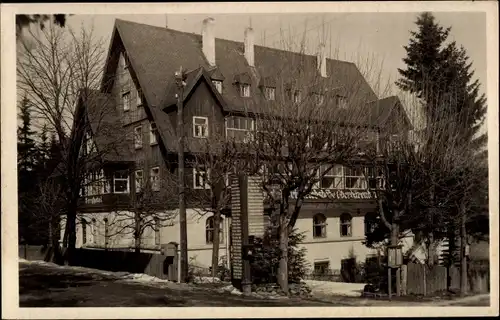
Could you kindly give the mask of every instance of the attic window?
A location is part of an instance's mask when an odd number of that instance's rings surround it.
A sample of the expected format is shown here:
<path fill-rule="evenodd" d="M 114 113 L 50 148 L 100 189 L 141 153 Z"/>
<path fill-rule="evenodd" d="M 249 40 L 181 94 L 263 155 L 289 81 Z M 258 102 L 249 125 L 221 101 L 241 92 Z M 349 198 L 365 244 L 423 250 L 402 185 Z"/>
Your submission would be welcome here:
<path fill-rule="evenodd" d="M 324 102 L 324 96 L 325 95 L 316 93 L 315 95 L 314 93 L 314 100 L 317 105 L 322 105 Z"/>
<path fill-rule="evenodd" d="M 276 89 L 273 87 L 264 87 L 264 93 L 266 100 L 275 100 L 275 93 Z"/>
<path fill-rule="evenodd" d="M 141 97 L 142 93 L 140 89 L 138 90 L 137 91 L 137 104 L 138 108 L 140 105 L 141 107 L 143 103 L 142 100 L 142 95 Z"/>
<path fill-rule="evenodd" d="M 154 145 L 157 144 L 157 139 L 156 132 L 157 130 L 156 125 L 153 121 L 151 124 L 150 122 L 150 145 Z"/>
<path fill-rule="evenodd" d="M 345 109 L 347 108 L 347 98 L 343 96 L 339 95 L 338 94 L 335 98 L 336 100 L 336 104 L 338 108 Z"/>
<path fill-rule="evenodd" d="M 299 90 L 295 90 L 293 93 L 293 99 L 294 103 L 300 103 L 301 101 L 301 92 Z"/>
<path fill-rule="evenodd" d="M 130 110 L 130 91 L 127 91 L 122 94 L 123 110 L 126 111 Z"/>
<path fill-rule="evenodd" d="M 213 85 L 214 85 L 219 93 L 222 94 L 222 81 L 220 80 L 212 80 Z"/>
<path fill-rule="evenodd" d="M 250 97 L 250 84 L 248 84 L 240 83 L 240 95 L 243 97 Z"/>

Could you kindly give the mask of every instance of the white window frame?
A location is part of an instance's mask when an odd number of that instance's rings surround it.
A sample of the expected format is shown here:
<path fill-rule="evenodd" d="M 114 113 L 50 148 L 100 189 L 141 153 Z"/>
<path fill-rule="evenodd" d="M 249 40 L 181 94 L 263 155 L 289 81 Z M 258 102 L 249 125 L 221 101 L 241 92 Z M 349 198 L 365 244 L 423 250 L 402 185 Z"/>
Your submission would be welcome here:
<path fill-rule="evenodd" d="M 239 86 L 240 92 L 240 96 L 243 97 L 250 97 L 251 95 L 251 86 L 250 84 L 242 83 Z"/>
<path fill-rule="evenodd" d="M 143 141 L 142 126 L 138 126 L 134 127 L 134 143 L 135 149 L 141 149 L 143 146 Z"/>
<path fill-rule="evenodd" d="M 326 238 L 327 236 L 327 219 L 325 215 L 321 213 L 318 213 L 313 216 L 313 238 L 316 239 Z M 314 220 L 318 217 L 320 217 L 324 218 L 323 222 L 319 223 L 318 223 Z M 316 234 L 316 227 L 321 227 L 321 233 L 320 235 Z"/>
<path fill-rule="evenodd" d="M 205 225 L 205 240 L 206 244 L 213 244 L 214 233 L 215 225 L 215 220 L 214 216 L 213 216 L 206 218 Z M 219 230 L 219 244 L 223 244 L 224 242 L 224 221 L 222 217 L 221 218 Z M 209 221 L 211 221 L 213 225 L 211 226 L 209 225 Z M 209 236 L 209 232 L 211 236 L 210 238 Z"/>
<path fill-rule="evenodd" d="M 241 142 L 247 143 L 248 142 L 253 140 L 254 136 L 253 132 L 255 131 L 255 119 L 247 117 L 235 116 L 230 116 L 225 118 L 226 138 L 230 136 L 229 132 L 242 132 L 246 133 L 244 138 Z M 233 124 L 235 119 L 238 119 L 239 124 L 241 119 L 244 119 L 244 121 L 250 121 L 250 129 L 238 128 L 236 128 L 236 126 L 229 127 L 228 125 L 228 121 L 230 118 L 233 120 Z"/>
<path fill-rule="evenodd" d="M 336 95 L 336 99 L 337 107 L 341 109 L 347 109 L 347 98 L 344 96 L 340 95 Z"/>
<path fill-rule="evenodd" d="M 324 166 L 320 169 L 322 170 L 321 174 L 321 180 L 325 178 L 333 178 L 333 187 L 327 188 L 323 187 L 322 181 L 320 181 L 320 188 L 322 189 L 335 190 L 344 189 L 345 185 L 345 179 L 344 175 L 345 171 L 344 166 L 340 165 L 334 165 L 330 170 L 329 172 L 323 174 Z M 336 173 L 336 168 L 340 168 L 340 175 Z M 338 179 L 340 179 L 340 183 L 337 183 Z"/>
<path fill-rule="evenodd" d="M 141 96 L 141 90 L 139 90 L 141 89 L 137 90 L 137 94 L 136 101 L 137 107 L 139 107 L 143 105 L 142 97 Z"/>
<path fill-rule="evenodd" d="M 352 222 L 353 218 L 351 214 L 347 213 L 342 213 L 339 218 L 339 223 L 340 231 L 339 229 L 340 235 L 340 237 L 352 237 L 353 232 L 352 227 L 353 229 L 353 224 Z M 348 233 L 344 235 L 342 231 L 344 230 L 342 230 L 344 226 L 348 226 L 347 232 Z M 342 217 L 349 216 L 349 219 L 343 221 Z"/>
<path fill-rule="evenodd" d="M 118 172 L 114 172 L 113 175 L 113 193 L 118 194 L 126 194 L 130 192 L 129 176 L 127 172 L 126 174 L 126 178 L 121 177 L 119 178 L 116 177 L 117 173 L 120 173 Z M 126 187 L 127 185 L 126 191 L 117 192 L 116 189 L 116 181 L 125 181 L 127 182 Z"/>
<path fill-rule="evenodd" d="M 266 100 L 273 101 L 275 100 L 276 87 L 264 87 L 264 95 L 266 99 Z"/>
<path fill-rule="evenodd" d="M 201 190 L 205 190 L 210 189 L 210 186 L 205 182 L 203 186 L 197 186 L 197 173 L 200 172 L 205 172 L 209 179 L 210 175 L 210 169 L 207 169 L 203 171 L 196 168 L 193 168 L 193 189 Z"/>
<path fill-rule="evenodd" d="M 220 94 L 222 94 L 223 87 L 222 86 L 222 81 L 220 80 L 212 80 L 212 82 L 215 87 Z"/>
<path fill-rule="evenodd" d="M 144 179 L 143 170 L 141 169 L 135 171 L 135 183 L 136 193 L 141 192 L 141 191 L 143 187 L 143 183 Z"/>
<path fill-rule="evenodd" d="M 150 174 L 151 190 L 154 191 L 160 191 L 160 169 L 157 165 L 157 167 L 152 167 L 150 170 Z M 152 174 L 157 171 L 157 175 Z"/>
<path fill-rule="evenodd" d="M 129 111 L 131 106 L 131 93 L 129 89 L 127 89 L 127 91 L 122 92 L 122 96 L 123 110 L 125 111 Z"/>
<path fill-rule="evenodd" d="M 157 130 L 156 126 L 154 126 L 154 124 L 150 122 L 149 126 L 150 136 L 150 145 L 156 145 L 158 143 L 156 133 L 155 133 Z"/>
<path fill-rule="evenodd" d="M 367 187 L 367 183 L 364 168 L 355 168 L 345 167 L 344 170 L 344 177 L 345 189 L 354 190 L 365 190 Z M 349 179 L 358 179 L 359 182 L 360 180 L 360 185 L 353 187 L 348 187 L 347 180 Z M 351 170 L 359 170 L 363 171 L 361 176 L 349 174 Z"/>
<path fill-rule="evenodd" d="M 193 137 L 198 138 L 207 138 L 209 135 L 209 122 L 208 117 L 194 116 L 193 117 Z M 205 124 L 196 124 L 196 120 L 204 120 L 205 122 Z M 197 127 L 201 127 L 201 135 L 198 135 L 197 132 Z M 204 128 L 204 132 L 203 130 Z"/>
<path fill-rule="evenodd" d="M 293 102 L 297 104 L 301 102 L 302 100 L 302 94 L 300 90 L 294 90 L 292 94 Z"/>

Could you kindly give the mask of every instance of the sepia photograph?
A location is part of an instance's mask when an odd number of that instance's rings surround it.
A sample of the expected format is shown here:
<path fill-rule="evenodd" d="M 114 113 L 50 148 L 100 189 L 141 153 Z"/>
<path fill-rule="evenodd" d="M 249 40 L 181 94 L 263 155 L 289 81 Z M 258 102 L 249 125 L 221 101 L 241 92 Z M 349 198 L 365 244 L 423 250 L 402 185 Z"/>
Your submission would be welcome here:
<path fill-rule="evenodd" d="M 420 315 L 427 306 L 437 314 L 498 314 L 498 3 L 488 2 L 413 3 L 406 6 L 394 3 L 298 3 L 138 4 L 34 5 L 2 5 L 2 268 L 3 296 L 8 292 L 12 318 L 141 317 L 132 308 L 140 308 L 152 317 L 183 317 L 196 314 L 182 311 L 200 307 L 198 317 L 224 316 L 225 307 L 254 307 L 231 311 L 242 317 L 265 316 Z"/>

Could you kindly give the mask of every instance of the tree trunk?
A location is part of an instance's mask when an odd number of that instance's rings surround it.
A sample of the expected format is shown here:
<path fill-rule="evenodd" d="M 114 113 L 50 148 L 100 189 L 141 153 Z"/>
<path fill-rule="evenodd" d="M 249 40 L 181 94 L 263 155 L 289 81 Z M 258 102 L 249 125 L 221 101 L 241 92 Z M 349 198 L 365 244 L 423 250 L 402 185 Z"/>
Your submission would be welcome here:
<path fill-rule="evenodd" d="M 460 209 L 461 221 L 460 238 L 460 258 L 461 262 L 460 263 L 460 293 L 462 296 L 467 294 L 467 263 L 466 248 L 467 242 L 466 237 L 467 239 L 466 228 L 466 213 L 463 204 Z"/>
<path fill-rule="evenodd" d="M 278 283 L 283 291 L 288 294 L 288 242 L 289 238 L 288 231 L 288 226 L 286 222 L 286 218 L 282 213 L 279 222 L 279 239 L 280 257 L 278 275 Z"/>
<path fill-rule="evenodd" d="M 141 222 L 140 218 L 139 213 L 136 213 L 135 216 L 135 221 L 134 240 L 134 252 L 136 253 L 140 253 L 141 247 Z"/>
<path fill-rule="evenodd" d="M 399 227 L 397 223 L 398 222 L 393 221 L 391 229 L 391 245 L 395 246 L 399 244 Z M 401 287 L 401 281 L 400 274 L 401 274 L 398 270 L 396 273 L 396 293 L 398 297 L 400 295 Z M 395 218 L 394 220 L 397 220 L 397 214 Z"/>
<path fill-rule="evenodd" d="M 216 277 L 217 276 L 218 266 L 219 252 L 220 240 L 220 221 L 221 215 L 220 210 L 217 210 L 214 215 L 213 243 L 212 258 L 212 277 Z"/>

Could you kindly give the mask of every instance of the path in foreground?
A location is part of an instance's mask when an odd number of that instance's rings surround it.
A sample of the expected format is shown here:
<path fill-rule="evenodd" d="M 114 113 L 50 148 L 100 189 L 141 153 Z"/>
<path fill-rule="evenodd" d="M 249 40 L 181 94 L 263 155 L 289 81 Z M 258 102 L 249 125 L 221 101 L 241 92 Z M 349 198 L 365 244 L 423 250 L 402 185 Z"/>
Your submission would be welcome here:
<path fill-rule="evenodd" d="M 425 306 L 489 306 L 489 295 L 484 295 L 478 299 L 473 298 L 463 302 L 451 301 L 414 302 L 408 301 L 380 301 L 369 299 L 333 296 L 317 297 L 323 301 L 316 300 L 295 298 L 275 300 L 240 296 L 197 285 L 180 284 L 171 282 L 147 283 L 133 282 L 121 273 L 108 272 L 99 270 L 74 267 L 65 267 L 44 263 L 21 261 L 19 265 L 19 283 L 20 307 L 175 307 L 204 306 L 223 307 L 246 306 L 260 307 L 287 306 L 361 306 L 413 306 L 418 305 Z"/>
<path fill-rule="evenodd" d="M 20 307 L 154 307 L 225 306 L 255 306 L 260 307 L 283 306 L 325 306 L 346 305 L 300 299 L 270 300 L 238 296 L 233 294 L 218 292 L 214 290 L 191 285 L 171 283 L 163 283 L 151 285 L 140 283 L 133 283 L 123 279 L 115 273 L 96 270 L 68 267 L 61 267 L 50 264 L 30 263 L 20 262 L 19 267 L 20 277 L 19 282 L 20 288 Z"/>

